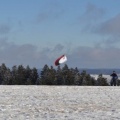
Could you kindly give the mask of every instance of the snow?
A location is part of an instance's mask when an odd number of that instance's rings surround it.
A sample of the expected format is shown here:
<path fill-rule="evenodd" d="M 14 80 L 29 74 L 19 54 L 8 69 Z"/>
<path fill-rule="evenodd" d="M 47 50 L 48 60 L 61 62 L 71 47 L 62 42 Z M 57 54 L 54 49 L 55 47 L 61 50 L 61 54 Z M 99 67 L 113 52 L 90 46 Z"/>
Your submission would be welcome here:
<path fill-rule="evenodd" d="M 106 79 L 108 83 L 109 84 L 110 84 L 111 78 L 111 76 L 109 75 L 103 74 L 102 77 L 106 78 Z M 96 81 L 99 75 L 97 74 L 90 74 L 90 76 L 94 78 Z M 120 74 L 118 74 L 118 80 L 120 80 Z"/>
<path fill-rule="evenodd" d="M 111 80 L 111 76 L 109 75 L 103 74 L 102 77 L 107 78 L 108 81 Z M 96 81 L 99 75 L 97 74 L 90 74 L 91 77 L 95 78 Z M 118 79 L 120 79 L 120 74 L 118 74 Z"/>
<path fill-rule="evenodd" d="M 120 118 L 120 101 L 119 103 L 120 95 L 120 87 L 118 86 L 65 86 L 4 86 L 4 85 L 0 87 L 0 120 L 17 120 L 15 119 L 22 120 L 119 120 Z"/>
<path fill-rule="evenodd" d="M 106 79 L 108 83 L 109 84 L 110 84 L 111 78 L 111 76 L 109 75 L 102 75 L 102 77 L 106 78 Z M 99 75 L 95 74 L 91 74 L 90 76 L 94 78 L 96 80 L 97 80 Z"/>

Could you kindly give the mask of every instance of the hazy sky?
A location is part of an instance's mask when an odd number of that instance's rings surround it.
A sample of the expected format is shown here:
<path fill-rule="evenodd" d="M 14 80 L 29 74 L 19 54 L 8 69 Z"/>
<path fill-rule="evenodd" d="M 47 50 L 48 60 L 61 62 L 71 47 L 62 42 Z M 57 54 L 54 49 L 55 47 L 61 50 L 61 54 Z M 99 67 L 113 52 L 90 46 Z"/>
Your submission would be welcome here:
<path fill-rule="evenodd" d="M 5 62 L 6 66 L 21 65 L 28 65 L 31 67 L 35 67 L 40 68 L 47 64 L 50 66 L 54 64 L 55 59 L 63 54 L 66 54 L 68 58 L 68 62 L 67 63 L 69 67 L 90 68 L 120 68 L 120 0 L 0 0 L 0 64 Z"/>

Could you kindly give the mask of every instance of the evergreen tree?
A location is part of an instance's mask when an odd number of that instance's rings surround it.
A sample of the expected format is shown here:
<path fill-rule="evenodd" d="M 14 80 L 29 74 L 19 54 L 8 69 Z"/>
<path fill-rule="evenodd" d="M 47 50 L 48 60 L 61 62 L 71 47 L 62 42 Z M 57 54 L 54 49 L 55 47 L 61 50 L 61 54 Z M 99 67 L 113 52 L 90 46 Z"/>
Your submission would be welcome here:
<path fill-rule="evenodd" d="M 31 72 L 32 73 L 30 77 L 31 81 L 31 84 L 34 85 L 35 85 L 37 81 L 39 76 L 36 68 L 33 68 Z"/>
<path fill-rule="evenodd" d="M 31 74 L 32 76 L 32 71 L 29 66 L 27 66 L 25 71 L 25 75 L 26 83 L 24 84 L 28 85 L 32 85 L 32 79 Z"/>
<path fill-rule="evenodd" d="M 97 85 L 100 86 L 108 86 L 107 79 L 102 76 L 102 75 L 101 73 L 98 77 L 97 81 Z"/>
<path fill-rule="evenodd" d="M 2 82 L 3 85 L 12 85 L 12 75 L 10 69 L 8 68 L 4 74 L 4 80 Z"/>
<path fill-rule="evenodd" d="M 63 85 L 64 83 L 63 75 L 62 74 L 62 70 L 60 66 L 57 67 L 57 68 L 55 80 L 56 85 Z"/>
<path fill-rule="evenodd" d="M 77 67 L 76 67 L 74 71 L 76 75 L 78 72 L 79 74 L 79 71 Z"/>
<path fill-rule="evenodd" d="M 43 67 L 43 68 L 40 75 L 40 84 L 45 85 L 47 85 L 49 80 L 48 78 L 49 72 L 49 68 L 47 64 Z"/>
<path fill-rule="evenodd" d="M 88 74 L 87 74 L 84 79 L 85 81 L 85 85 L 92 86 L 90 85 L 95 85 L 95 80 Z"/>
<path fill-rule="evenodd" d="M 70 84 L 69 73 L 69 69 L 67 64 L 66 63 L 62 69 L 62 73 L 63 79 L 65 85 L 69 85 Z"/>
<path fill-rule="evenodd" d="M 75 76 L 74 81 L 75 85 L 82 85 L 82 82 L 83 80 L 80 74 L 81 73 L 75 73 L 74 76 Z"/>
<path fill-rule="evenodd" d="M 96 81 L 89 75 L 91 74 L 87 74 L 86 71 L 83 71 L 81 74 L 81 85 L 88 85 L 86 86 L 96 85 Z"/>
<path fill-rule="evenodd" d="M 26 81 L 25 74 L 25 68 L 21 65 L 18 66 L 17 75 L 17 84 L 20 85 L 25 85 Z"/>
<path fill-rule="evenodd" d="M 56 71 L 51 65 L 50 69 L 47 64 L 44 66 L 40 74 L 40 76 L 39 78 L 38 71 L 36 68 L 30 69 L 30 68 L 28 65 L 25 69 L 22 65 L 20 65 L 17 67 L 16 65 L 12 67 L 12 70 L 6 67 L 7 66 L 3 63 L 0 67 L 0 84 L 7 85 L 33 85 L 37 84 L 46 85 L 96 85 L 105 86 L 109 85 L 106 78 L 103 77 L 102 74 L 100 74 L 97 80 L 97 81 L 88 74 L 86 73 L 88 72 L 84 71 L 81 73 L 79 73 L 79 71 L 77 67 L 75 69 L 71 68 L 70 70 L 67 64 L 66 63 L 62 69 L 59 65 Z M 117 85 L 119 85 L 120 84 L 120 80 L 118 80 Z"/>
<path fill-rule="evenodd" d="M 52 65 L 49 71 L 49 85 L 55 85 L 57 83 L 55 81 L 56 71 L 53 67 Z"/>
<path fill-rule="evenodd" d="M 6 65 L 3 63 L 0 67 L 0 84 L 3 84 L 3 81 L 5 81 L 5 76 L 7 69 Z"/>
<path fill-rule="evenodd" d="M 11 70 L 12 77 L 11 85 L 12 83 L 12 85 L 16 85 L 17 83 L 17 72 L 18 74 L 17 70 L 17 66 L 16 65 L 12 67 L 12 72 Z"/>

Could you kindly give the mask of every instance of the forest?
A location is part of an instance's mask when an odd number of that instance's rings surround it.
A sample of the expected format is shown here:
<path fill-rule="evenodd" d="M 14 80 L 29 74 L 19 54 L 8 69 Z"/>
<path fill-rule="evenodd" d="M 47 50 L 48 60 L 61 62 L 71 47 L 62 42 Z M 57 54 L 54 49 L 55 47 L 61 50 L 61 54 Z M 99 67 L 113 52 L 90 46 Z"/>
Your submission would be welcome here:
<path fill-rule="evenodd" d="M 0 67 L 0 85 L 70 85 L 87 86 L 108 86 L 107 79 L 102 76 L 102 74 L 99 75 L 97 80 L 96 80 L 88 74 L 87 73 L 87 72 L 83 70 L 83 71 L 78 70 L 78 68 L 69 68 L 67 64 L 65 64 L 61 69 L 61 66 L 58 66 L 57 69 L 53 69 L 55 68 L 52 66 L 49 67 L 47 64 L 45 65 L 44 66 L 40 71 L 34 67 L 35 68 L 30 68 L 29 65 L 25 67 L 22 65 L 15 65 L 11 68 L 8 68 L 3 62 Z"/>

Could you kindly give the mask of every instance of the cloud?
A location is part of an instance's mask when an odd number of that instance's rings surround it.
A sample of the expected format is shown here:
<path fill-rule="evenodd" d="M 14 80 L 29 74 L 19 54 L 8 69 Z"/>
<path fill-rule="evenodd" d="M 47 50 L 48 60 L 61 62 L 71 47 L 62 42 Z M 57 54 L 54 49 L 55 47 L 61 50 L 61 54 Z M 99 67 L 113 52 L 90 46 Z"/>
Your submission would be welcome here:
<path fill-rule="evenodd" d="M 42 49 L 41 53 L 45 55 L 49 58 L 49 60 L 53 61 L 58 57 L 66 53 L 66 46 L 65 46 L 61 44 L 57 44 L 51 48 L 47 47 L 43 49 Z"/>
<path fill-rule="evenodd" d="M 38 65 L 40 61 L 39 61 L 40 59 L 42 63 L 43 62 L 42 58 L 41 60 L 42 56 L 38 50 L 37 52 L 37 47 L 30 44 L 18 45 L 14 43 L 11 43 L 6 40 L 2 39 L 0 39 L 0 63 L 4 63 L 8 65 L 9 66 L 18 65 L 22 64 L 25 65 L 36 66 Z"/>
<path fill-rule="evenodd" d="M 59 11 L 54 10 L 56 11 L 51 11 L 40 13 L 39 14 L 37 17 L 36 21 L 38 22 L 36 23 L 41 23 L 46 21 L 49 20 L 53 20 L 54 19 L 55 20 L 59 18 L 63 13 L 63 10 Z"/>
<path fill-rule="evenodd" d="M 119 32 L 120 34 L 120 14 L 118 14 L 118 15 L 106 21 L 101 24 L 100 25 L 98 29 L 97 28 L 97 32 L 103 35 L 117 36 L 120 36 Z"/>
<path fill-rule="evenodd" d="M 63 50 L 64 48 L 64 46 L 60 44 L 58 44 L 54 47 L 53 51 L 59 52 Z"/>
<path fill-rule="evenodd" d="M 120 14 L 117 15 L 112 17 L 113 18 L 110 18 L 106 20 L 104 17 L 104 16 L 106 13 L 106 11 L 105 10 L 94 5 L 89 3 L 86 8 L 85 12 L 84 13 L 80 18 L 80 22 L 82 23 L 82 28 L 81 32 L 86 33 L 91 33 L 89 34 L 100 36 L 98 37 L 102 39 L 96 44 L 99 44 L 99 46 L 109 47 L 113 47 L 114 46 L 118 47 L 117 45 L 120 41 Z"/>
<path fill-rule="evenodd" d="M 39 15 L 37 17 L 37 23 L 40 23 L 47 20 L 49 18 L 49 14 L 45 13 L 39 13 Z"/>
<path fill-rule="evenodd" d="M 120 59 L 119 55 L 120 53 L 120 49 L 116 48 L 104 48 L 88 47 L 80 47 L 82 46 L 79 47 L 74 49 L 72 53 L 69 55 L 68 64 L 72 66 L 76 66 L 80 68 L 119 68 L 120 66 L 119 67 L 120 62 L 119 59 Z"/>
<path fill-rule="evenodd" d="M 8 66 L 12 67 L 14 65 L 21 65 L 19 64 L 25 65 L 29 65 L 33 67 L 41 68 L 42 67 L 46 64 L 50 65 L 54 65 L 54 60 L 62 54 L 62 50 L 63 52 L 65 48 L 63 45 L 59 44 L 58 44 L 52 48 L 47 47 L 43 49 L 38 50 L 37 46 L 36 46 L 29 44 L 18 45 L 12 42 L 8 42 L 7 38 L 0 38 L 0 64 L 4 63 Z"/>
<path fill-rule="evenodd" d="M 41 23 L 46 21 L 49 20 L 55 20 L 62 16 L 64 14 L 64 10 L 61 6 L 58 1 L 53 1 L 55 2 L 50 2 L 50 3 L 44 6 L 44 11 L 40 12 L 37 17 L 36 20 L 37 23 Z"/>
<path fill-rule="evenodd" d="M 99 8 L 93 4 L 89 3 L 88 3 L 86 7 L 86 9 L 83 15 L 82 14 L 83 19 L 88 21 L 88 18 L 90 22 L 93 21 L 95 21 L 101 19 L 101 16 L 102 18 L 105 13 L 105 11 L 101 8 Z"/>
<path fill-rule="evenodd" d="M 61 55 L 65 53 L 67 54 L 68 59 L 67 63 L 69 67 L 88 68 L 119 68 L 120 66 L 118 66 L 120 63 L 119 59 L 120 59 L 119 55 L 120 53 L 120 49 L 116 48 L 104 48 L 88 47 L 84 47 L 80 46 L 70 50 L 70 53 L 67 53 L 67 49 L 66 46 L 59 44 L 58 44 L 52 48 L 47 47 L 43 49 L 37 50 L 39 49 L 35 46 L 30 44 L 18 45 L 17 44 L 8 42 L 7 39 L 3 38 L 0 38 L 0 64 L 4 63 L 9 67 L 11 67 L 15 65 L 21 65 L 21 64 L 25 66 L 29 65 L 31 67 L 41 68 L 46 64 L 50 66 L 52 66 L 51 65 L 55 67 L 54 65 L 54 61 Z M 68 45 L 67 47 L 69 47 Z"/>
<path fill-rule="evenodd" d="M 88 3 L 86 7 L 85 11 L 79 18 L 79 20 L 82 26 L 83 26 L 82 31 L 83 32 L 91 32 L 94 27 L 99 23 L 105 14 L 106 13 L 105 10 L 94 5 L 95 4 Z"/>
<path fill-rule="evenodd" d="M 100 41 L 102 42 L 99 44 L 104 44 L 106 46 L 117 46 L 117 45 L 120 41 L 120 33 L 119 35 L 120 31 L 120 14 L 117 15 L 99 24 L 98 26 L 94 27 L 92 32 L 100 36 L 102 36 L 106 39 Z"/>
<path fill-rule="evenodd" d="M 0 27 L 0 34 L 3 35 L 4 34 L 8 34 L 9 33 L 11 29 L 9 25 L 5 24 L 1 24 Z"/>

